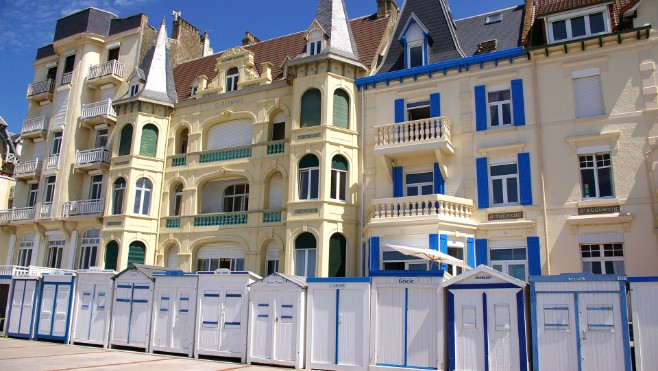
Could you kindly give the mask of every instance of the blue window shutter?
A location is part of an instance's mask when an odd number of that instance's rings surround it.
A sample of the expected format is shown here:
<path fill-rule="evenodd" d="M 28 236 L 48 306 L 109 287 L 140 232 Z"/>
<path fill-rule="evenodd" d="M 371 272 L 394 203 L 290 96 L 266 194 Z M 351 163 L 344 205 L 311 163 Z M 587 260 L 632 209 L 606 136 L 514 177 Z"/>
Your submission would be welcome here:
<path fill-rule="evenodd" d="M 397 99 L 394 104 L 395 110 L 395 123 L 400 123 L 405 121 L 404 116 L 405 118 L 405 106 L 404 99 Z"/>
<path fill-rule="evenodd" d="M 475 102 L 476 124 L 476 131 L 483 131 L 487 129 L 487 108 L 486 93 L 486 89 L 484 85 L 474 87 Z"/>
<path fill-rule="evenodd" d="M 440 97 L 440 93 L 432 93 L 434 94 L 430 94 L 430 117 L 437 117 L 441 116 Z"/>
<path fill-rule="evenodd" d="M 380 271 L 380 237 L 370 237 L 370 271 Z"/>
<path fill-rule="evenodd" d="M 403 167 L 393 167 L 393 197 L 403 197 L 404 194 L 403 189 Z"/>
<path fill-rule="evenodd" d="M 519 153 L 518 156 L 519 183 L 520 189 L 520 203 L 523 205 L 532 205 L 532 194 L 531 167 L 530 162 L 529 153 Z"/>
<path fill-rule="evenodd" d="M 540 244 L 539 237 L 528 237 L 527 240 L 528 269 L 529 275 L 541 275 L 541 267 L 540 248 Z"/>
<path fill-rule="evenodd" d="M 522 79 L 511 80 L 511 93 L 512 99 L 514 126 L 521 126 L 525 125 L 525 112 L 524 105 L 523 86 Z"/>
<path fill-rule="evenodd" d="M 489 194 L 488 171 L 488 161 L 486 157 L 481 158 L 477 158 L 476 161 L 477 186 L 478 200 L 478 208 L 489 208 Z"/>
<path fill-rule="evenodd" d="M 475 242 L 476 263 L 478 266 L 481 265 L 487 265 L 488 263 L 488 257 L 487 240 L 485 239 L 476 239 Z"/>
<path fill-rule="evenodd" d="M 447 234 L 440 234 L 440 237 L 439 250 L 441 253 L 448 254 L 448 238 Z M 441 270 L 447 270 L 447 264 L 443 263 L 441 265 Z"/>
<path fill-rule="evenodd" d="M 434 194 L 445 194 L 445 182 L 442 175 L 440 171 L 439 165 L 438 163 L 434 163 Z"/>
<path fill-rule="evenodd" d="M 467 252 L 466 250 L 467 259 L 466 263 L 471 267 L 475 267 L 475 254 L 474 239 L 468 236 L 467 241 Z"/>
<path fill-rule="evenodd" d="M 430 234 L 429 237 L 429 248 L 432 250 L 439 251 L 439 235 L 437 234 Z M 439 270 L 439 264 L 435 264 L 431 263 L 432 264 L 430 268 L 430 270 L 437 271 Z"/>

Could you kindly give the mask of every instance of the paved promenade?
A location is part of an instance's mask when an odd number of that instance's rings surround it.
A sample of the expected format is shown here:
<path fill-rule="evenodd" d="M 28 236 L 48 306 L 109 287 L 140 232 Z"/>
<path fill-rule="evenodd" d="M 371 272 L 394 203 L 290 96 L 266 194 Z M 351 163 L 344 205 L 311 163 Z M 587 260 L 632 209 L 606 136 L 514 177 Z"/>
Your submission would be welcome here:
<path fill-rule="evenodd" d="M 197 360 L 183 357 L 119 350 L 112 350 L 86 346 L 68 345 L 39 341 L 33 341 L 5 338 L 0 338 L 0 369 L 8 371 L 31 371 L 44 370 L 53 371 L 76 370 L 160 370 L 182 370 L 186 371 L 207 370 L 230 371 L 234 370 L 249 371 L 268 371 L 283 370 L 278 368 L 259 366 L 251 366 L 238 363 L 223 362 L 211 360 Z"/>

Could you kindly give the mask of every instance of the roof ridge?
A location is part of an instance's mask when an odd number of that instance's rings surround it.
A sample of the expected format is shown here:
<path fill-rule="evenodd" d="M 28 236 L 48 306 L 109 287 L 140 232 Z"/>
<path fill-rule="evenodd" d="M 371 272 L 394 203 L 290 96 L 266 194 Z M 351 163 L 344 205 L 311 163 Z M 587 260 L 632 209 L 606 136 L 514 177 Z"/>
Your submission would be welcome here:
<path fill-rule="evenodd" d="M 497 13 L 507 10 L 513 9 L 524 6 L 524 4 L 519 4 L 514 6 L 513 6 L 496 10 L 466 17 L 454 20 L 456 21 L 454 22 L 458 22 L 460 21 L 474 18 Z"/>

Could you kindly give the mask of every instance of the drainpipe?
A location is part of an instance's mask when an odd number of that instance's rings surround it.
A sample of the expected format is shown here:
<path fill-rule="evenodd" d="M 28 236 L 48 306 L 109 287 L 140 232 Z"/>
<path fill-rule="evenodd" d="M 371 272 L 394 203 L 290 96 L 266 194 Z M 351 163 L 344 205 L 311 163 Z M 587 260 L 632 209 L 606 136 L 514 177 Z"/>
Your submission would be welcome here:
<path fill-rule="evenodd" d="M 542 136 L 542 129 L 540 112 L 540 106 L 538 92 L 538 85 L 536 60 L 530 55 L 532 68 L 533 84 L 533 99 L 535 103 L 534 117 L 537 127 L 536 134 L 539 168 L 540 176 L 541 204 L 543 215 L 544 239 L 544 243 L 546 254 L 547 270 L 547 274 L 551 275 L 551 267 L 549 250 L 548 239 L 547 205 L 546 200 L 546 190 L 544 172 L 544 170 Z"/>
<path fill-rule="evenodd" d="M 359 157 L 361 177 L 360 181 L 359 194 L 359 243 L 358 247 L 363 255 L 362 258 L 361 267 L 363 267 L 366 256 L 363 246 L 364 213 L 364 192 L 365 182 L 364 155 L 365 151 L 364 147 L 365 141 L 365 120 L 364 89 L 359 89 L 361 92 L 361 131 L 360 136 Z M 362 276 L 367 276 L 366 272 L 362 272 Z"/>

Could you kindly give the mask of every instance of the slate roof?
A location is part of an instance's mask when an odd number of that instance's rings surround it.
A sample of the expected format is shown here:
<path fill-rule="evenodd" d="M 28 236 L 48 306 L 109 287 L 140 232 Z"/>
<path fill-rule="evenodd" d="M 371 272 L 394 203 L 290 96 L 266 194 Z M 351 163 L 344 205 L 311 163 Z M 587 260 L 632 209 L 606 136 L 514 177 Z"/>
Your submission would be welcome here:
<path fill-rule="evenodd" d="M 422 24 L 428 29 L 430 40 L 429 64 L 460 58 L 465 56 L 456 38 L 455 25 L 448 4 L 445 0 L 406 0 L 401 10 L 392 40 L 384 58 L 384 63 L 378 72 L 382 73 L 404 69 L 404 48 L 399 39 L 412 14 L 413 13 Z"/>
<path fill-rule="evenodd" d="M 496 46 L 495 50 L 503 50 L 516 47 L 520 45 L 523 27 L 524 11 L 525 7 L 522 5 L 504 9 L 458 20 L 455 22 L 459 42 L 466 56 L 472 56 L 476 54 L 479 44 L 491 40 L 496 40 Z M 496 14 L 501 14 L 502 18 L 500 22 L 485 24 L 486 18 Z"/>
<path fill-rule="evenodd" d="M 137 97 L 172 104 L 176 103 L 177 99 L 173 74 L 172 64 L 168 41 L 167 33 L 164 18 L 160 27 L 140 66 L 146 77 L 146 82 L 143 89 L 137 95 Z"/>
<path fill-rule="evenodd" d="M 306 43 L 304 36 L 306 31 L 296 33 L 266 40 L 244 47 L 245 49 L 253 52 L 255 69 L 262 74 L 262 63 L 269 61 L 272 65 L 272 77 L 274 81 L 281 80 L 283 76 L 282 66 L 287 56 L 291 58 L 303 52 Z M 370 68 L 378 47 L 389 21 L 389 16 L 377 18 L 376 14 L 354 19 L 349 22 L 360 59 L 365 66 Z M 204 74 L 211 82 L 217 75 L 215 68 L 218 59 L 224 52 L 219 52 L 212 55 L 185 62 L 177 66 L 174 70 L 174 77 L 179 102 L 190 99 L 191 84 L 194 78 Z"/>
<path fill-rule="evenodd" d="M 142 264 L 131 264 L 127 268 L 113 276 L 111 279 L 114 280 L 122 275 L 127 272 L 135 270 L 140 272 L 152 280 L 154 280 L 153 272 L 166 272 L 172 270 L 178 270 L 176 269 L 172 269 L 164 267 L 146 265 Z"/>
<path fill-rule="evenodd" d="M 315 18 L 329 38 L 328 44 L 321 54 L 333 53 L 354 60 L 359 60 L 357 48 L 349 24 L 345 7 L 344 0 L 321 0 Z"/>

